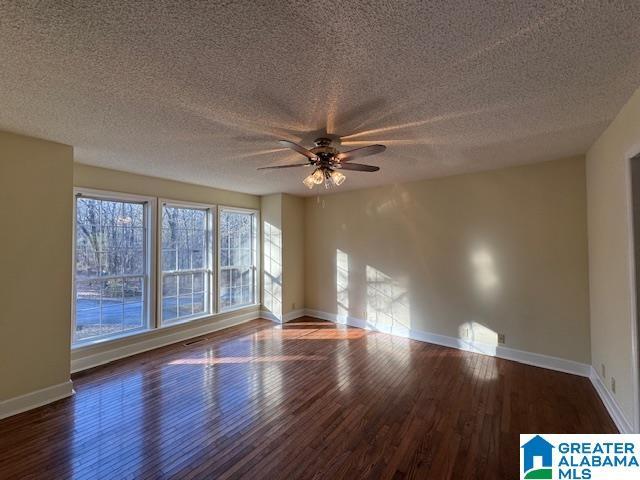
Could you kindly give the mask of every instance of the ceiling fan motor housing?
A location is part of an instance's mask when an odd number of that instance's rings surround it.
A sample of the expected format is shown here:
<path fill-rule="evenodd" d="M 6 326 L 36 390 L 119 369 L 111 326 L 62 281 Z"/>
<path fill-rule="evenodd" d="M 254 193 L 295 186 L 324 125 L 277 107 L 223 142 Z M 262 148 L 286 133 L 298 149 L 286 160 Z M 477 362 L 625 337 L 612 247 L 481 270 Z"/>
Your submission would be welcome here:
<path fill-rule="evenodd" d="M 321 165 L 329 167 L 335 160 L 334 157 L 339 153 L 337 149 L 331 146 L 332 140 L 328 138 L 322 137 L 315 140 L 314 143 L 317 146 L 309 150 L 313 153 L 319 158 Z"/>
<path fill-rule="evenodd" d="M 315 143 L 316 147 L 321 147 L 330 146 L 332 142 L 333 141 L 329 138 L 325 137 L 321 137 L 314 140 L 314 145 Z"/>

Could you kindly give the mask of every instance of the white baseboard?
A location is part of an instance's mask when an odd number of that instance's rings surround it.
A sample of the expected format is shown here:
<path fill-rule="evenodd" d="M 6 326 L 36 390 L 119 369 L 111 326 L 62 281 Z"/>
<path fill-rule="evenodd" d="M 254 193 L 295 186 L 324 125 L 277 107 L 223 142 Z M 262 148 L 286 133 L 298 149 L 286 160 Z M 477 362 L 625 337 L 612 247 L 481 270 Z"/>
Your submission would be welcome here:
<path fill-rule="evenodd" d="M 510 360 L 525 364 L 590 378 L 591 369 L 590 365 L 556 357 L 504 347 L 466 340 L 454 337 L 417 330 L 404 328 L 388 329 L 375 327 L 364 320 L 345 315 L 338 315 L 311 309 L 307 309 L 305 313 L 310 316 L 334 322 L 351 326 L 409 338 L 420 341 Z"/>
<path fill-rule="evenodd" d="M 11 398 L 0 402 L 0 419 L 1 419 L 36 408 L 73 395 L 74 393 L 72 381 L 68 381 L 38 390 L 16 397 Z"/>
<path fill-rule="evenodd" d="M 616 400 L 609 390 L 605 386 L 601 378 L 595 369 L 591 366 L 590 379 L 595 389 L 620 432 L 626 434 L 635 433 L 631 423 L 627 419 L 624 413 Z"/>
<path fill-rule="evenodd" d="M 261 318 L 267 319 L 272 321 L 276 323 L 286 323 L 305 315 L 305 309 L 299 309 L 287 313 L 281 316 L 280 318 L 275 314 L 268 310 L 261 310 L 260 313 Z"/>
<path fill-rule="evenodd" d="M 283 316 L 283 323 L 289 322 L 296 319 L 304 316 L 305 314 L 305 310 L 303 309 L 300 309 L 289 312 Z"/>
<path fill-rule="evenodd" d="M 117 347 L 104 351 L 100 351 L 92 354 L 89 346 L 87 355 L 76 355 L 71 362 L 71 372 L 73 373 L 108 363 L 116 360 L 147 351 L 210 333 L 256 319 L 261 318 L 261 311 L 254 310 L 246 313 L 237 314 L 214 322 L 172 332 L 164 335 L 142 340 L 135 343 Z"/>
<path fill-rule="evenodd" d="M 260 313 L 260 317 L 264 319 L 272 321 L 276 323 L 283 323 L 281 319 L 276 315 L 270 311 L 268 310 L 261 310 Z"/>

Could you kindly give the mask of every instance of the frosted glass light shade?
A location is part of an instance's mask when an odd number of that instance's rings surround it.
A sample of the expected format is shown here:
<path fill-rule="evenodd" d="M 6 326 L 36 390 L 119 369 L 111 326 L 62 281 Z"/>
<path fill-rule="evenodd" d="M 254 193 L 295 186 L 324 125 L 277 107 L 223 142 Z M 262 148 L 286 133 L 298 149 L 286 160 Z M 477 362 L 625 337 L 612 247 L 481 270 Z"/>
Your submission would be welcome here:
<path fill-rule="evenodd" d="M 331 176 L 331 178 L 336 186 L 340 186 L 344 181 L 346 179 L 345 175 L 340 172 L 336 171 L 332 171 Z"/>
<path fill-rule="evenodd" d="M 317 168 L 311 175 L 315 184 L 319 184 L 323 183 L 324 179 L 324 173 L 321 169 Z"/>
<path fill-rule="evenodd" d="M 312 190 L 315 185 L 316 184 L 313 177 L 313 174 L 309 174 L 303 181 L 303 184 L 308 188 Z"/>

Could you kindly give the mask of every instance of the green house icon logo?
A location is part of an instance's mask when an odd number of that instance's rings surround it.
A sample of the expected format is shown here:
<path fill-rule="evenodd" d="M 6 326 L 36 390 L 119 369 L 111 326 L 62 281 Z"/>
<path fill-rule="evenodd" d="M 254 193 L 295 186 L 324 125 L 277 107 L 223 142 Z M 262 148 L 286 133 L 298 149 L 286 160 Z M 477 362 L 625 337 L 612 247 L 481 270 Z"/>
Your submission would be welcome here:
<path fill-rule="evenodd" d="M 524 450 L 523 461 L 523 467 L 524 479 L 541 479 L 552 480 L 552 468 L 553 464 L 552 459 L 554 446 L 539 435 L 537 435 L 520 447 Z M 536 457 L 541 459 L 541 466 L 534 466 Z"/>

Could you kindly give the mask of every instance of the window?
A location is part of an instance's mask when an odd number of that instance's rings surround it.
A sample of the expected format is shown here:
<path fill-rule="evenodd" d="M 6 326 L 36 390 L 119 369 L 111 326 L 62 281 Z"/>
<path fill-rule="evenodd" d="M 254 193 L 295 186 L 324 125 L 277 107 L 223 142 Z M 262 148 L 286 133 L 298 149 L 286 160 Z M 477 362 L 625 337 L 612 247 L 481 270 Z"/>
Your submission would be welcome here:
<path fill-rule="evenodd" d="M 219 306 L 221 310 L 227 310 L 253 304 L 256 302 L 256 234 L 256 214 L 252 212 L 234 209 L 227 209 L 223 208 L 220 212 L 219 228 L 220 250 Z"/>
<path fill-rule="evenodd" d="M 184 322 L 251 305 L 257 305 L 258 212 L 252 210 L 197 204 L 135 195 L 76 188 L 75 216 L 72 344 L 74 348 Z"/>
<path fill-rule="evenodd" d="M 211 313 L 211 296 L 212 274 L 211 261 L 212 217 L 210 208 L 204 208 L 162 203 L 161 240 L 161 321 L 164 325 L 195 318 Z"/>
<path fill-rule="evenodd" d="M 148 298 L 149 270 L 147 240 L 148 203 L 143 200 L 126 200 L 79 194 L 76 198 L 75 253 L 75 300 L 73 338 L 74 344 L 121 335 L 128 332 L 145 329 L 148 325 Z"/>

